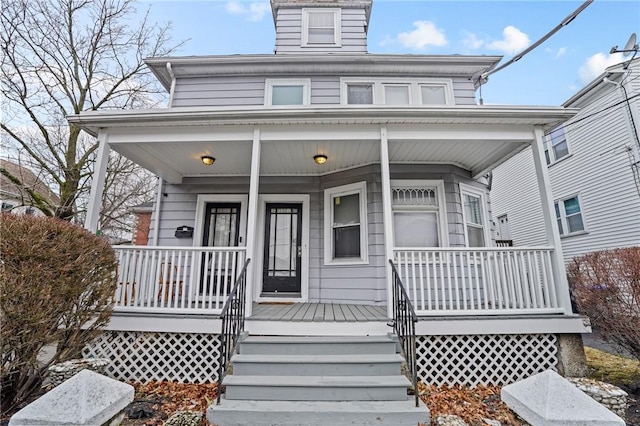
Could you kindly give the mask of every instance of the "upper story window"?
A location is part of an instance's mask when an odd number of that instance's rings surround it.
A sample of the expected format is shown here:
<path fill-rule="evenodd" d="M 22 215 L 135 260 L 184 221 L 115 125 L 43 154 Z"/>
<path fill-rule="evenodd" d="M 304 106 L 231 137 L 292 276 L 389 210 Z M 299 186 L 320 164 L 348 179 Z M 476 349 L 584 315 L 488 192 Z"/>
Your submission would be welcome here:
<path fill-rule="evenodd" d="M 585 227 L 582 215 L 579 198 L 576 194 L 576 196 L 555 201 L 554 205 L 555 209 L 556 217 L 560 235 L 564 236 L 585 231 Z"/>
<path fill-rule="evenodd" d="M 467 185 L 460 184 L 461 195 L 463 207 L 463 218 L 465 225 L 465 238 L 467 247 L 483 247 L 487 245 L 488 237 L 487 217 L 488 217 L 485 201 L 485 194 L 481 191 Z"/>
<path fill-rule="evenodd" d="M 303 13 L 302 42 L 302 47 L 327 46 L 340 46 L 341 42 L 341 33 L 340 29 L 341 15 L 339 8 L 304 8 Z"/>
<path fill-rule="evenodd" d="M 570 154 L 563 126 L 558 126 L 545 136 L 544 141 L 545 157 L 548 165 L 556 162 Z"/>
<path fill-rule="evenodd" d="M 310 104 L 310 80 L 306 79 L 293 80 L 283 79 L 267 79 L 265 82 L 265 105 L 306 105 Z"/>
<path fill-rule="evenodd" d="M 451 80 L 441 79 L 420 80 L 416 79 L 375 79 L 341 78 L 341 104 L 407 105 L 450 105 L 454 103 L 454 99 Z"/>
<path fill-rule="evenodd" d="M 324 194 L 325 212 L 325 227 L 324 240 L 325 264 L 360 264 L 368 262 L 367 238 L 366 181 L 327 189 Z"/>

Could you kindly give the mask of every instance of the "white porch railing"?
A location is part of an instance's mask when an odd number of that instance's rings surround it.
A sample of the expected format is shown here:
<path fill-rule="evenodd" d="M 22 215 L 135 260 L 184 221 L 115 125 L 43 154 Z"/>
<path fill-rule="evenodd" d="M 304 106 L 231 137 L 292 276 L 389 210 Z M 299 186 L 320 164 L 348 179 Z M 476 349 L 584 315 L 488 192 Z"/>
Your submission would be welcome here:
<path fill-rule="evenodd" d="M 220 312 L 245 260 L 245 247 L 162 247 L 140 246 L 114 246 L 118 261 L 117 280 L 118 284 L 114 297 L 114 310 L 118 312 L 152 312 L 175 313 L 215 314 Z"/>
<path fill-rule="evenodd" d="M 394 261 L 401 279 L 405 286 L 418 315 L 492 315 L 558 313 L 563 312 L 554 283 L 551 259 L 553 248 L 547 247 L 528 247 L 518 248 L 511 247 L 507 248 L 439 248 L 435 249 L 415 248 L 394 248 Z"/>

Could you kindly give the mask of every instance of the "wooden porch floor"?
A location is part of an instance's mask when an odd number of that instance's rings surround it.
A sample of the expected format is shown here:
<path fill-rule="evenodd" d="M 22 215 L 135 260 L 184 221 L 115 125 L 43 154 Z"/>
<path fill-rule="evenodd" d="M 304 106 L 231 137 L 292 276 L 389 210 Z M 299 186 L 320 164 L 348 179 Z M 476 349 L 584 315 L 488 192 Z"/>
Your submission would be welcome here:
<path fill-rule="evenodd" d="M 289 304 L 277 303 L 254 303 L 252 315 L 250 316 L 250 320 L 284 321 L 295 322 L 359 322 L 382 321 L 386 322 L 388 318 L 385 306 L 378 306 L 347 304 L 319 303 L 293 303 Z"/>

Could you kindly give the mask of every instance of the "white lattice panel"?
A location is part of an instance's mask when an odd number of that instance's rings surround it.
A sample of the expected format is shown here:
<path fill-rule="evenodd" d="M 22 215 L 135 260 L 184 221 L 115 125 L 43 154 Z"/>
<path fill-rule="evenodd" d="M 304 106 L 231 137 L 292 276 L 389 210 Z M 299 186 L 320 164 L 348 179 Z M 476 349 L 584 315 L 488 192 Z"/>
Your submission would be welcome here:
<path fill-rule="evenodd" d="M 468 386 L 485 385 L 506 385 L 531 376 L 548 369 L 556 370 L 557 362 L 556 336 L 548 334 L 531 334 L 527 335 L 466 335 L 444 336 L 417 336 L 417 347 L 418 379 L 425 383 L 442 386 L 464 385 Z"/>
<path fill-rule="evenodd" d="M 220 343 L 218 335 L 197 333 L 160 333 L 109 331 L 104 333 L 90 345 L 84 348 L 83 354 L 85 358 L 98 357 L 109 358 L 112 362 L 107 368 L 106 374 L 118 380 L 139 382 L 143 383 L 151 381 L 168 381 L 184 383 L 207 383 L 217 381 L 218 359 Z"/>

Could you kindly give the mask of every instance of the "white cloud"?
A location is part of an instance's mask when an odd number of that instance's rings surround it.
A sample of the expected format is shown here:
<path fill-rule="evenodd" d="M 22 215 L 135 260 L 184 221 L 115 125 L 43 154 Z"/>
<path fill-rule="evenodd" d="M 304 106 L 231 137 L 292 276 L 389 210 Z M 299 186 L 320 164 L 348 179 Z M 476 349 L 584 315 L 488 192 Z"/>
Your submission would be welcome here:
<path fill-rule="evenodd" d="M 473 50 L 479 49 L 481 47 L 485 44 L 484 40 L 479 39 L 477 35 L 473 33 L 468 33 L 466 37 L 461 40 L 461 42 L 462 46 L 468 49 Z"/>
<path fill-rule="evenodd" d="M 447 41 L 443 30 L 438 29 L 435 24 L 429 21 L 417 21 L 412 24 L 415 28 L 413 31 L 400 33 L 397 37 L 398 41 L 405 47 L 417 49 L 423 49 L 427 46 L 443 46 L 447 44 Z"/>
<path fill-rule="evenodd" d="M 487 44 L 488 48 L 502 51 L 509 54 L 516 54 L 528 47 L 530 43 L 529 36 L 515 27 L 511 26 L 507 26 L 503 31 L 503 40 L 497 40 Z"/>
<path fill-rule="evenodd" d="M 567 53 L 568 48 L 566 47 L 562 47 L 558 49 L 555 55 L 555 58 L 559 58 L 563 56 Z"/>
<path fill-rule="evenodd" d="M 579 72 L 580 80 L 584 83 L 589 82 L 602 73 L 609 66 L 622 62 L 624 58 L 621 53 L 608 54 L 602 53 L 597 53 L 587 58 L 584 64 L 580 67 Z"/>
<path fill-rule="evenodd" d="M 253 2 L 247 5 L 242 3 L 238 1 L 231 1 L 226 4 L 226 11 L 231 14 L 245 16 L 246 20 L 256 22 L 262 20 L 266 13 L 270 11 L 269 3 L 265 2 Z"/>

